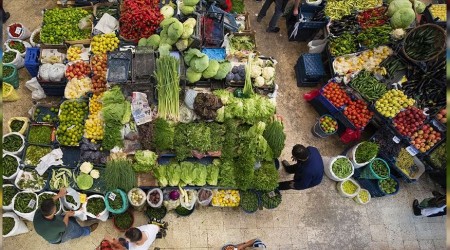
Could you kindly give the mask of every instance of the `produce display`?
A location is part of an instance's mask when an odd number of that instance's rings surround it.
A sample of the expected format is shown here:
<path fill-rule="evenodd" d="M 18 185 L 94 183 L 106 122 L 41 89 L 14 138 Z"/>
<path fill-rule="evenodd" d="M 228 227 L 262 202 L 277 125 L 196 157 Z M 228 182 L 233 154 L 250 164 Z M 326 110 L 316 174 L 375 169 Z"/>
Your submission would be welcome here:
<path fill-rule="evenodd" d="M 118 48 L 119 44 L 119 40 L 116 36 L 115 33 L 111 33 L 107 34 L 103 34 L 94 36 L 91 43 L 91 49 L 94 54 L 105 54 L 108 52 L 113 51 Z"/>
<path fill-rule="evenodd" d="M 29 171 L 25 170 L 21 175 L 17 177 L 19 179 L 16 179 L 17 187 L 22 190 L 29 190 L 38 191 L 42 190 L 45 186 L 47 181 L 47 177 L 49 177 L 45 175 L 41 176 L 34 170 Z"/>
<path fill-rule="evenodd" d="M 166 55 L 156 60 L 156 75 L 158 95 L 158 117 L 165 119 L 169 119 L 177 121 L 179 117 L 179 90 L 180 92 L 179 81 L 180 77 L 178 71 L 179 65 L 179 61 L 175 58 L 171 56 Z"/>
<path fill-rule="evenodd" d="M 53 127 L 49 126 L 41 125 L 43 126 L 37 125 L 35 126 L 31 126 L 29 130 L 28 137 L 27 136 L 28 143 L 49 145 L 53 140 L 52 138 L 53 136 Z"/>
<path fill-rule="evenodd" d="M 73 174 L 71 170 L 66 168 L 58 168 L 56 169 L 52 169 L 52 173 L 51 178 L 49 182 L 50 189 L 53 190 L 58 190 L 62 188 L 66 188 L 69 187 L 70 183 L 71 183 L 73 178 Z"/>
<path fill-rule="evenodd" d="M 154 34 L 160 23 L 163 19 L 163 15 L 159 12 L 158 7 L 159 1 L 153 0 L 136 1 L 132 0 L 127 0 L 122 3 L 122 8 L 120 12 L 120 36 L 128 40 L 136 41 L 144 37 L 148 37 Z"/>
<path fill-rule="evenodd" d="M 335 57 L 353 53 L 357 52 L 357 49 L 356 36 L 349 32 L 343 32 L 339 37 L 333 38 L 330 42 L 330 51 L 331 55 Z"/>
<path fill-rule="evenodd" d="M 68 80 L 70 80 L 74 78 L 81 79 L 85 78 L 86 77 L 90 74 L 91 70 L 89 63 L 82 61 L 78 61 L 68 66 L 65 72 L 65 75 Z"/>
<path fill-rule="evenodd" d="M 346 180 L 341 184 L 342 190 L 345 194 L 352 195 L 356 193 L 358 189 L 358 187 L 354 182 L 350 180 Z"/>
<path fill-rule="evenodd" d="M 414 22 L 416 14 L 410 1 L 398 0 L 394 0 L 389 3 L 387 14 L 390 18 L 390 23 L 393 28 L 406 28 L 410 26 Z M 416 1 L 421 3 L 422 7 L 419 8 L 415 6 L 414 7 L 419 15 L 424 9 L 425 5 L 419 1 Z"/>
<path fill-rule="evenodd" d="M 3 150 L 10 152 L 15 152 L 19 150 L 22 146 L 24 143 L 23 139 L 17 134 L 10 134 L 3 137 Z"/>
<path fill-rule="evenodd" d="M 8 217 L 3 217 L 2 220 L 3 225 L 2 226 L 2 234 L 5 235 L 9 234 L 12 230 L 14 228 L 15 224 L 14 218 Z"/>
<path fill-rule="evenodd" d="M 191 214 L 194 208 L 191 210 L 188 209 L 180 205 L 176 207 L 175 210 L 176 213 L 181 216 L 187 216 Z"/>
<path fill-rule="evenodd" d="M 7 206 L 11 205 L 12 200 L 15 195 L 20 191 L 15 188 L 15 187 L 11 185 L 12 186 L 3 186 L 3 192 L 2 203 L 4 207 Z"/>
<path fill-rule="evenodd" d="M 59 107 L 50 107 L 50 110 L 46 112 L 43 111 L 44 107 L 39 107 L 38 105 L 35 110 L 33 115 L 32 118 L 33 119 L 38 122 L 55 122 L 59 119 L 58 118 Z"/>
<path fill-rule="evenodd" d="M 119 229 L 124 231 L 128 229 L 132 226 L 133 222 L 133 217 L 131 213 L 132 212 L 125 212 L 125 213 L 114 215 L 114 225 Z"/>
<path fill-rule="evenodd" d="M 370 197 L 371 197 L 369 192 L 367 190 L 364 189 L 360 190 L 360 191 L 357 196 L 361 201 L 361 202 L 365 204 L 366 203 L 369 201 Z"/>
<path fill-rule="evenodd" d="M 274 63 L 270 60 L 264 60 L 260 58 L 255 58 L 252 64 L 250 76 L 253 81 L 253 85 L 256 87 L 265 87 L 274 85 L 275 73 Z"/>
<path fill-rule="evenodd" d="M 357 35 L 356 39 L 360 42 L 361 45 L 369 49 L 372 49 L 377 47 L 381 45 L 388 44 L 390 41 L 391 34 L 392 28 L 388 25 L 383 25 L 383 26 L 367 28 Z"/>
<path fill-rule="evenodd" d="M 92 198 L 88 199 L 86 209 L 87 207 L 87 212 L 93 214 L 93 215 L 97 215 L 104 211 L 106 208 L 103 198 L 95 197 L 96 198 Z"/>
<path fill-rule="evenodd" d="M 123 125 L 129 121 L 131 117 L 131 105 L 129 101 L 125 100 L 125 98 L 121 91 L 120 87 L 116 86 L 111 89 L 103 93 L 102 102 L 103 106 L 101 111 L 105 124 L 102 145 L 104 149 L 110 150 L 116 146 L 123 146 L 123 138 L 121 132 Z"/>
<path fill-rule="evenodd" d="M 444 33 L 439 30 L 432 28 L 428 29 L 418 29 L 411 32 L 405 40 L 404 50 L 406 54 L 410 57 L 415 60 L 427 60 L 442 52 L 445 41 Z"/>
<path fill-rule="evenodd" d="M 373 72 L 380 64 L 384 60 L 393 53 L 392 49 L 386 46 L 380 46 L 371 50 L 367 50 L 359 54 L 355 55 L 348 55 L 337 57 L 333 63 L 333 67 L 336 74 L 340 75 L 344 75 L 350 72 L 356 72 L 364 69 L 365 71 Z"/>
<path fill-rule="evenodd" d="M 331 19 L 335 19 L 339 20 L 343 16 L 351 14 L 352 11 L 359 10 L 363 10 L 376 7 L 382 4 L 382 1 L 376 0 L 363 1 L 353 0 L 345 1 L 333 0 L 331 1 L 327 1 L 327 3 L 325 7 L 325 14 L 331 18 Z"/>
<path fill-rule="evenodd" d="M 71 146 L 78 146 L 81 139 L 82 139 L 84 128 L 84 121 L 86 117 L 88 110 L 88 106 L 86 102 L 80 101 L 66 101 L 61 104 L 60 108 L 59 119 L 60 122 L 57 128 L 57 138 L 58 142 L 62 145 Z"/>
<path fill-rule="evenodd" d="M 87 139 L 83 138 L 80 144 L 81 153 L 80 158 L 80 162 L 84 162 L 87 161 L 94 164 L 101 165 L 105 165 L 107 160 L 107 156 L 109 155 L 109 152 L 102 149 L 100 144 L 93 143 Z"/>
<path fill-rule="evenodd" d="M 81 60 L 82 48 L 81 46 L 70 46 L 67 51 L 67 59 L 70 61 L 74 61 Z"/>
<path fill-rule="evenodd" d="M 397 158 L 396 159 L 396 166 L 408 176 L 410 177 L 414 177 L 418 170 L 418 168 L 415 164 L 413 156 L 410 155 L 406 150 L 407 149 L 402 148 L 399 153 Z"/>
<path fill-rule="evenodd" d="M 357 19 L 358 18 L 353 15 L 346 15 L 339 19 L 332 19 L 329 27 L 331 35 L 332 34 L 335 36 L 340 36 L 346 32 L 355 33 L 357 33 L 356 32 L 358 28 L 358 23 Z"/>
<path fill-rule="evenodd" d="M 400 72 L 406 69 L 406 67 L 402 61 L 397 57 L 393 56 L 389 57 L 379 65 L 386 69 L 386 73 L 391 77 L 393 77 L 396 72 Z"/>
<path fill-rule="evenodd" d="M 35 193 L 21 192 L 15 196 L 14 206 L 14 210 L 23 213 L 28 213 L 32 212 L 36 209 L 38 197 Z"/>
<path fill-rule="evenodd" d="M 398 182 L 391 178 L 386 178 L 388 179 L 380 180 L 379 181 L 379 186 L 383 192 L 387 194 L 391 194 L 397 191 Z"/>
<path fill-rule="evenodd" d="M 377 132 L 374 137 L 373 141 L 379 145 L 379 149 L 380 147 L 384 153 L 391 157 L 397 157 L 402 147 L 401 144 L 393 143 L 392 144 L 394 135 L 392 131 L 387 127 L 383 125 Z"/>
<path fill-rule="evenodd" d="M 245 211 L 249 213 L 255 212 L 258 210 L 259 206 L 259 202 L 258 195 L 255 193 L 251 191 L 241 191 L 240 194 L 240 207 Z"/>
<path fill-rule="evenodd" d="M 376 110 L 382 115 L 389 118 L 393 118 L 404 108 L 414 105 L 415 101 L 407 96 L 400 90 L 393 89 L 386 92 L 381 98 L 376 101 L 375 106 Z"/>
<path fill-rule="evenodd" d="M 90 62 L 93 75 L 92 78 L 92 85 L 94 93 L 98 93 L 106 91 L 106 81 L 107 61 L 107 57 L 104 53 L 100 55 L 93 55 Z"/>
<path fill-rule="evenodd" d="M 159 192 L 156 190 L 152 191 L 154 192 L 149 193 L 149 194 L 147 198 L 148 202 L 150 202 L 152 204 L 158 204 L 163 197 L 161 197 Z"/>
<path fill-rule="evenodd" d="M 380 26 L 384 25 L 387 22 L 388 18 L 385 14 L 387 10 L 387 8 L 383 6 L 366 10 L 358 14 L 357 18 L 358 22 L 358 23 L 363 29 Z"/>
<path fill-rule="evenodd" d="M 43 25 L 40 33 L 40 37 L 41 41 L 45 44 L 61 44 L 67 40 L 78 40 L 89 39 L 92 31 L 91 14 L 87 10 L 80 8 L 57 8 L 45 10 L 43 20 Z M 81 29 L 79 24 L 81 20 L 83 24 L 81 27 L 84 29 Z"/>
<path fill-rule="evenodd" d="M 93 143 L 97 140 L 102 140 L 103 138 L 104 131 L 103 126 L 104 128 L 104 122 L 101 111 L 102 109 L 102 105 L 101 101 L 103 94 L 104 93 L 99 93 L 101 94 L 94 94 L 90 100 L 89 103 L 89 113 L 88 118 L 85 122 L 85 138 L 90 139 Z"/>
<path fill-rule="evenodd" d="M 15 50 L 21 53 L 25 53 L 26 52 L 26 48 L 24 43 L 20 40 L 9 40 L 8 43 L 9 48 L 13 50 Z"/>
<path fill-rule="evenodd" d="M 25 122 L 21 120 L 14 119 L 11 123 L 10 126 L 12 132 L 18 132 L 22 129 L 24 124 L 25 124 Z"/>
<path fill-rule="evenodd" d="M 107 194 L 106 201 L 113 210 L 118 210 L 122 208 L 123 204 L 122 196 L 121 196 L 119 192 L 112 191 Z M 110 197 L 112 196 L 116 197 L 113 199 Z"/>
<path fill-rule="evenodd" d="M 24 162 L 26 165 L 33 166 L 37 166 L 39 163 L 42 157 L 43 157 L 52 151 L 52 148 L 47 146 L 43 146 L 29 145 L 26 150 L 25 154 L 25 158 Z"/>
<path fill-rule="evenodd" d="M 373 112 L 369 111 L 367 104 L 362 100 L 357 100 L 355 101 L 351 101 L 344 109 L 344 114 L 349 120 L 357 129 L 361 129 L 365 127 L 373 117 Z"/>
<path fill-rule="evenodd" d="M 274 158 L 278 158 L 281 154 L 281 153 L 284 148 L 285 144 L 286 136 L 283 130 L 284 127 L 281 120 L 279 119 L 274 119 L 274 120 L 267 124 L 267 125 L 264 131 L 263 135 L 266 140 L 268 144 L 272 150 Z"/>
<path fill-rule="evenodd" d="M 387 178 L 389 175 L 389 167 L 383 160 L 379 159 L 374 159 L 371 163 L 371 167 L 375 174 L 382 178 Z"/>
<path fill-rule="evenodd" d="M 111 160 L 106 163 L 106 169 L 105 173 L 104 178 L 106 185 L 107 190 L 121 189 L 127 192 L 136 186 L 136 176 L 133 170 L 129 161 L 124 159 L 117 159 L 115 160 Z"/>
<path fill-rule="evenodd" d="M 74 78 L 72 79 L 68 82 L 64 92 L 64 96 L 68 99 L 75 99 L 80 98 L 86 96 L 86 94 L 92 90 L 92 81 L 91 79 L 87 77 L 82 77 L 84 78 Z"/>
<path fill-rule="evenodd" d="M 138 206 L 136 205 L 143 203 L 141 202 L 145 199 L 145 195 L 142 193 L 143 191 L 139 189 L 136 188 L 131 190 L 131 195 L 129 192 L 129 200 L 131 204 L 131 205 Z"/>
<path fill-rule="evenodd" d="M 338 128 L 338 126 L 337 122 L 333 117 L 329 116 L 323 116 L 319 119 L 319 123 L 321 128 L 324 132 L 328 134 L 332 134 L 336 132 Z"/>
<path fill-rule="evenodd" d="M 430 160 L 434 168 L 445 168 L 446 164 L 446 143 L 443 143 L 434 149 L 430 154 Z"/>
<path fill-rule="evenodd" d="M 323 89 L 323 94 L 335 107 L 339 108 L 351 102 L 351 98 L 350 97 L 345 91 L 342 86 L 341 86 L 337 83 L 333 82 L 329 82 Z"/>
<path fill-rule="evenodd" d="M 378 99 L 387 92 L 387 88 L 386 85 L 380 82 L 372 75 L 368 72 L 366 71 L 362 71 L 364 72 L 361 72 L 351 81 L 349 85 L 354 89 L 358 91 L 366 100 L 371 101 L 369 102 L 375 101 Z"/>
<path fill-rule="evenodd" d="M 147 206 L 146 214 L 149 218 L 153 218 L 159 220 L 163 219 L 165 216 L 167 212 L 167 210 L 165 206 L 162 206 L 158 208 L 148 207 Z"/>
<path fill-rule="evenodd" d="M 133 170 L 138 173 L 141 172 L 148 172 L 152 170 L 157 164 L 157 160 L 158 156 L 157 154 L 149 150 L 137 150 L 135 154 L 135 158 L 136 162 L 133 166 Z"/>
<path fill-rule="evenodd" d="M 253 187 L 254 189 L 262 191 L 270 191 L 276 189 L 278 186 L 278 171 L 275 167 L 273 162 L 261 162 L 261 167 L 254 172 L 254 179 L 255 181 Z"/>
<path fill-rule="evenodd" d="M 435 146 L 441 139 L 441 133 L 434 129 L 431 125 L 425 124 L 411 136 L 411 144 L 422 153 L 426 152 Z"/>
<path fill-rule="evenodd" d="M 19 164 L 18 159 L 11 155 L 3 155 L 2 162 L 3 172 L 3 176 L 9 177 L 9 176 L 13 175 L 17 171 Z"/>
<path fill-rule="evenodd" d="M 393 120 L 394 124 L 394 126 L 400 134 L 411 137 L 424 123 L 426 116 L 423 112 L 423 111 L 415 107 L 409 107 L 399 113 Z"/>
<path fill-rule="evenodd" d="M 253 51 L 256 47 L 256 46 L 251 36 L 239 36 L 235 35 L 230 39 L 230 43 L 231 49 L 235 50 L 236 51 Z"/>
<path fill-rule="evenodd" d="M 213 191 L 214 195 L 212 201 L 212 205 L 214 206 L 227 207 L 236 207 L 238 206 L 240 202 L 240 198 L 239 191 L 237 190 L 215 190 Z"/>
<path fill-rule="evenodd" d="M 439 18 L 439 20 L 444 21 L 448 20 L 447 19 L 447 15 L 446 6 L 445 4 L 432 4 L 429 8 L 430 13 L 431 13 L 434 18 Z"/>
<path fill-rule="evenodd" d="M 198 193 L 198 198 L 199 202 L 204 202 L 211 198 L 213 194 L 211 190 L 205 189 L 201 189 Z"/>
<path fill-rule="evenodd" d="M 261 204 L 264 208 L 269 209 L 273 209 L 277 207 L 278 207 L 282 200 L 282 197 L 280 193 L 278 192 L 270 192 L 268 193 L 262 193 L 261 196 Z"/>
<path fill-rule="evenodd" d="M 447 116 L 446 118 L 447 112 L 445 108 L 441 110 L 440 110 L 438 114 L 436 116 L 437 119 L 440 123 L 445 124 L 447 123 Z"/>
<path fill-rule="evenodd" d="M 3 63 L 10 63 L 14 61 L 16 57 L 17 53 L 18 52 L 12 51 L 7 51 L 5 52 L 4 52 L 2 60 L 3 60 Z"/>
<path fill-rule="evenodd" d="M 342 179 L 345 179 L 349 177 L 352 173 L 353 168 L 351 162 L 346 158 L 337 158 L 333 163 L 331 169 L 332 167 L 332 171 L 338 178 Z"/>
<path fill-rule="evenodd" d="M 358 163 L 363 163 L 368 162 L 375 157 L 376 157 L 380 148 L 379 147 L 376 143 L 367 141 L 365 141 L 358 145 L 358 146 L 355 152 L 355 161 Z"/>

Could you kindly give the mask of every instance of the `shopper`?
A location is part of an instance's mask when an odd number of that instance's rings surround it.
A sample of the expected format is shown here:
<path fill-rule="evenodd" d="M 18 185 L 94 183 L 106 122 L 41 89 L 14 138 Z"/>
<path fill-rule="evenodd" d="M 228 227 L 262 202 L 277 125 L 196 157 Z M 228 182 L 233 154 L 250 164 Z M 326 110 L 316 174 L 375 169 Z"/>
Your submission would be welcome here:
<path fill-rule="evenodd" d="M 416 216 L 434 217 L 446 215 L 446 196 L 436 191 L 432 191 L 433 197 L 431 198 L 427 198 L 423 200 L 419 203 L 417 199 L 414 200 L 413 205 L 413 211 Z"/>
<path fill-rule="evenodd" d="M 48 242 L 54 244 L 58 244 L 77 238 L 90 235 L 91 232 L 95 231 L 98 226 L 98 222 L 88 227 L 81 227 L 73 217 L 75 212 L 73 211 L 68 211 L 64 216 L 56 215 L 57 209 L 55 202 L 58 199 L 66 195 L 66 189 L 62 188 L 57 195 L 56 195 L 51 199 L 47 199 L 42 202 L 40 208 L 36 212 L 34 216 L 33 223 L 36 232 Z"/>
<path fill-rule="evenodd" d="M 279 190 L 285 190 L 292 189 L 301 190 L 313 187 L 321 183 L 323 177 L 324 167 L 323 163 L 322 158 L 317 148 L 309 146 L 307 148 L 302 145 L 298 144 L 293 147 L 292 152 L 292 159 L 298 163 L 291 165 L 285 160 L 281 161 L 287 173 L 295 174 L 292 181 L 279 182 Z"/>
<path fill-rule="evenodd" d="M 267 29 L 266 28 L 266 32 L 269 32 L 276 33 L 280 31 L 280 27 L 277 27 L 279 19 L 280 19 L 288 2 L 288 0 L 265 0 L 265 1 L 259 13 L 257 18 L 257 22 L 260 23 L 267 13 L 267 11 L 273 2 L 275 2 L 275 8 L 274 13 L 269 23 L 269 25 Z"/>
<path fill-rule="evenodd" d="M 127 230 L 125 234 L 126 239 L 129 241 L 129 250 L 148 250 L 156 238 L 160 230 L 160 227 L 156 225 L 152 224 L 150 224 L 146 225 L 140 226 L 136 228 L 134 227 Z"/>
<path fill-rule="evenodd" d="M 4 23 L 9 19 L 10 15 L 10 13 L 9 12 L 5 12 L 4 8 L 3 7 L 3 0 L 0 0 L 0 5 L 1 9 L 0 11 L 3 24 Z"/>
<path fill-rule="evenodd" d="M 128 249 L 126 240 L 122 238 L 117 239 L 110 236 L 105 236 L 100 245 L 100 246 L 97 247 L 96 250 L 124 250 Z"/>

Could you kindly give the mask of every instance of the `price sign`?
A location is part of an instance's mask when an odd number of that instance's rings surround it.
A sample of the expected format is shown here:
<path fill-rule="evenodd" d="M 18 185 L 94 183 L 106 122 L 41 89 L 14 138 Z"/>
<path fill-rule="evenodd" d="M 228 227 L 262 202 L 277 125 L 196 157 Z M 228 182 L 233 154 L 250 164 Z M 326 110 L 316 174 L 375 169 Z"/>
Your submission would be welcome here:
<path fill-rule="evenodd" d="M 408 146 L 406 149 L 407 152 L 412 156 L 414 156 L 418 154 L 420 152 L 413 146 Z"/>
<path fill-rule="evenodd" d="M 116 194 L 112 192 L 111 192 L 108 197 L 111 201 L 114 201 L 116 197 Z"/>
<path fill-rule="evenodd" d="M 36 204 L 36 200 L 32 199 L 34 200 L 30 200 L 27 206 L 28 207 L 32 209 L 34 209 Z"/>
<path fill-rule="evenodd" d="M 82 204 L 86 203 L 87 199 L 87 195 L 85 194 L 81 194 L 79 195 L 80 201 L 81 205 Z"/>
<path fill-rule="evenodd" d="M 271 198 L 275 197 L 276 195 L 277 194 L 273 191 L 272 190 L 269 194 L 268 192 L 268 196 Z"/>
<path fill-rule="evenodd" d="M 22 28 L 21 27 L 17 27 L 14 32 L 15 34 L 20 35 L 22 31 Z"/>
<path fill-rule="evenodd" d="M 394 142 L 398 144 L 400 141 L 400 139 L 396 136 L 394 136 L 393 139 Z"/>

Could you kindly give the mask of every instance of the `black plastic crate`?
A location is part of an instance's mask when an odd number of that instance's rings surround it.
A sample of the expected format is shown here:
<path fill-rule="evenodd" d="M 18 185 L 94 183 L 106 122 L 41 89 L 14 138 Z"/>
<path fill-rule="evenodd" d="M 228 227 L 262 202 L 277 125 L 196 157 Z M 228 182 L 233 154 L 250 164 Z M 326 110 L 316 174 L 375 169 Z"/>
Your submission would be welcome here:
<path fill-rule="evenodd" d="M 94 170 L 98 170 L 100 173 L 100 178 L 95 179 L 94 178 L 92 187 L 86 190 L 83 190 L 78 187 L 75 180 L 72 184 L 71 187 L 78 191 L 85 193 L 101 194 L 103 195 L 107 193 L 106 184 L 104 178 L 101 176 L 104 176 L 106 169 L 103 167 L 94 165 L 93 171 Z M 74 178 L 76 181 L 76 176 L 80 175 L 80 170 L 78 166 L 73 172 L 74 174 Z"/>
<path fill-rule="evenodd" d="M 63 160 L 63 165 L 68 168 L 76 168 L 78 165 L 80 157 L 80 149 L 79 147 L 61 146 L 60 147 L 60 148 L 63 153 L 62 162 Z"/>
<path fill-rule="evenodd" d="M 311 20 L 320 12 L 323 12 L 324 6 L 325 5 L 315 6 L 306 4 L 302 4 L 299 15 L 298 14 L 299 22 L 302 17 L 304 17 L 303 22 L 300 22 L 298 26 L 299 29 L 320 29 L 326 26 L 329 21 L 329 17 L 325 17 L 324 20 L 319 21 L 315 20 Z"/>
<path fill-rule="evenodd" d="M 67 79 L 63 79 L 62 81 L 58 82 L 46 82 L 39 79 L 39 77 L 36 78 L 43 89 L 44 93 L 48 96 L 64 96 L 64 91 L 66 87 L 67 83 Z"/>
<path fill-rule="evenodd" d="M 117 51 L 108 53 L 107 60 L 108 71 L 107 76 L 107 81 L 115 83 L 124 83 L 128 81 L 131 66 L 132 54 L 131 50 L 127 50 L 125 51 Z"/>
<path fill-rule="evenodd" d="M 314 81 L 309 81 L 306 77 L 304 72 L 301 67 L 297 64 L 294 67 L 295 75 L 296 73 L 297 86 L 300 87 L 313 87 L 317 86 L 320 82 L 321 81 L 312 80 Z"/>
<path fill-rule="evenodd" d="M 152 80 L 152 76 L 155 70 L 155 56 L 154 51 L 146 47 L 137 47 L 136 50 L 135 55 L 132 61 L 132 81 L 133 83 L 141 81 L 148 81 Z"/>
<path fill-rule="evenodd" d="M 438 18 L 436 18 L 434 17 L 429 9 L 432 5 L 430 5 L 426 7 L 423 13 L 423 17 L 424 17 L 427 23 L 433 23 L 438 25 L 446 29 L 446 21 L 443 21 Z M 446 5 L 444 4 L 443 4 L 441 5 Z"/>
<path fill-rule="evenodd" d="M 212 48 L 221 46 L 224 40 L 224 14 L 215 12 L 209 12 L 204 14 L 202 18 L 202 34 L 203 46 Z"/>
<path fill-rule="evenodd" d="M 326 74 L 323 65 L 322 58 L 320 53 L 305 53 L 300 56 L 297 62 L 297 67 L 300 67 L 301 72 L 303 73 L 304 77 L 303 81 L 320 81 L 324 76 L 325 78 Z"/>
<path fill-rule="evenodd" d="M 53 121 L 53 119 L 58 117 L 59 104 L 49 103 L 38 103 L 32 108 L 31 121 L 38 123 L 44 123 L 43 119 L 46 115 L 50 115 L 50 117 Z M 50 110 L 53 108 L 58 110 L 55 112 Z M 39 112 L 36 112 L 37 109 L 39 109 Z"/>
<path fill-rule="evenodd" d="M 52 144 L 56 142 L 56 128 L 54 124 L 50 123 L 31 123 L 28 128 L 26 138 L 27 143 L 31 144 L 32 145 L 45 146 L 49 146 L 54 145 Z M 50 142 L 49 144 L 33 143 L 29 141 L 29 139 L 30 133 L 33 127 L 38 127 L 40 126 L 45 126 L 50 127 L 52 132 L 51 131 L 50 138 Z"/>

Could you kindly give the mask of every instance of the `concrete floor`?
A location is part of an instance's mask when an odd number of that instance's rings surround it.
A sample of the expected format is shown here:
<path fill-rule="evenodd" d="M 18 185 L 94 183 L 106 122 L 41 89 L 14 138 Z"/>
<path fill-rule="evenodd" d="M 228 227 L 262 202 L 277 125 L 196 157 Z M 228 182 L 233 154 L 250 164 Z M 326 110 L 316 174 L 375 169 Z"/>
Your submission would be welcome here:
<path fill-rule="evenodd" d="M 341 198 L 336 191 L 334 182 L 325 177 L 321 185 L 307 191 L 283 191 L 283 202 L 277 209 L 260 211 L 254 214 L 246 214 L 237 209 L 205 208 L 194 212 L 189 218 L 177 218 L 173 213 L 164 218 L 171 224 L 166 239 L 158 240 L 153 245 L 164 249 L 219 249 L 224 243 L 237 243 L 257 237 L 263 240 L 270 249 L 290 250 L 301 249 L 445 249 L 445 218 L 417 218 L 412 215 L 411 202 L 416 198 L 421 199 L 430 196 L 434 186 L 425 175 L 416 183 L 411 184 L 401 183 L 401 190 L 397 196 L 373 199 L 371 203 L 365 206 L 358 205 L 352 200 Z M 284 117 L 287 136 L 286 147 L 282 155 L 283 160 L 290 158 L 290 149 L 297 143 L 318 147 L 324 156 L 336 156 L 346 147 L 336 137 L 325 140 L 317 139 L 311 135 L 310 129 L 318 115 L 309 104 L 304 101 L 302 95 L 310 90 L 309 88 L 297 88 L 293 66 L 300 54 L 308 52 L 305 43 L 288 42 L 284 19 L 280 20 L 281 33 L 277 34 L 269 34 L 264 31 L 270 19 L 273 9 L 269 10 L 268 15 L 260 25 L 256 21 L 256 15 L 263 2 L 246 1 L 247 9 L 250 13 L 252 27 L 256 30 L 258 50 L 264 55 L 275 57 L 279 63 L 277 67 L 277 82 L 280 86 L 278 100 L 277 112 Z M 49 245 L 33 231 L 33 225 L 28 223 L 30 233 L 4 239 L 3 246 L 5 250 L 20 249 L 63 249 L 67 250 L 94 249 L 105 235 L 119 236 L 112 226 L 112 221 L 100 224 L 98 230 L 88 237 L 57 246 Z M 54 7 L 53 1 L 37 0 L 33 1 L 18 0 L 4 2 L 4 7 L 12 16 L 8 23 L 21 22 L 32 31 L 42 23 L 41 9 Z M 25 116 L 32 104 L 29 91 L 23 84 L 31 77 L 23 68 L 20 72 L 21 85 L 18 91 L 22 100 L 12 103 L 3 103 L 3 126 L 11 116 Z M 134 213 L 137 218 L 135 226 L 145 224 L 145 217 L 140 213 Z M 282 178 L 286 180 L 292 178 L 281 171 Z"/>

